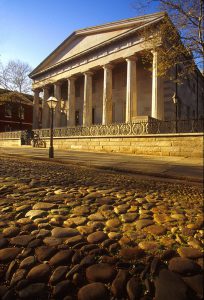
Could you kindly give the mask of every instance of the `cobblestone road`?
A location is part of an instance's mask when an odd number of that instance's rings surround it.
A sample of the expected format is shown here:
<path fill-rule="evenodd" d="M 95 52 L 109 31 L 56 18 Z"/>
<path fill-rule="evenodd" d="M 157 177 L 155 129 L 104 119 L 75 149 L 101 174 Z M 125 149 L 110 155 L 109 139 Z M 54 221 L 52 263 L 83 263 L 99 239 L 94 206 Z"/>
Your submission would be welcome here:
<path fill-rule="evenodd" d="M 11 158 L 0 158 L 0 296 L 2 300 L 17 299 L 25 299 L 104 300 L 115 299 L 146 300 L 150 299 L 163 300 L 175 300 L 202 299 L 202 272 L 203 264 L 202 241 L 203 232 L 202 195 L 202 187 L 197 186 L 142 179 L 134 176 L 89 169 L 89 168 L 56 164 L 45 162 L 22 160 Z"/>

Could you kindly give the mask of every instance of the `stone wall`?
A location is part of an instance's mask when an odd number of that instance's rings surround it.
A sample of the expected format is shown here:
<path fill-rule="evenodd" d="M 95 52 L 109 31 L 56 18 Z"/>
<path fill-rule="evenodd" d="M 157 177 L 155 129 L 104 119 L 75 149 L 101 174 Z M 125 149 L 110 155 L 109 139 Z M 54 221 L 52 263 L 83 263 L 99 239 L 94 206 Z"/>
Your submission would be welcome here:
<path fill-rule="evenodd" d="M 173 156 L 190 157 L 203 157 L 203 135 L 200 133 L 192 133 L 188 134 L 171 134 L 143 135 L 132 137 L 87 137 L 67 138 L 69 137 L 54 138 L 54 149 L 72 150 L 81 151 L 104 152 L 114 152 L 127 153 L 139 155 Z M 0 147 L 15 147 L 20 146 L 20 139 L 0 139 Z M 49 138 L 45 138 L 47 146 L 49 148 Z"/>
<path fill-rule="evenodd" d="M 130 153 L 140 155 L 149 155 L 168 156 L 199 157 L 203 157 L 203 137 L 201 133 L 197 134 L 161 134 L 144 136 L 128 137 L 95 137 L 61 138 L 54 138 L 54 147 L 57 149 L 63 149 L 81 151 L 92 151 L 96 152 L 100 151 L 105 152 L 111 152 Z M 49 145 L 49 141 L 47 138 L 47 145 Z"/>
<path fill-rule="evenodd" d="M 19 138 L 1 139 L 0 137 L 0 147 L 14 147 L 21 146 L 21 140 Z"/>

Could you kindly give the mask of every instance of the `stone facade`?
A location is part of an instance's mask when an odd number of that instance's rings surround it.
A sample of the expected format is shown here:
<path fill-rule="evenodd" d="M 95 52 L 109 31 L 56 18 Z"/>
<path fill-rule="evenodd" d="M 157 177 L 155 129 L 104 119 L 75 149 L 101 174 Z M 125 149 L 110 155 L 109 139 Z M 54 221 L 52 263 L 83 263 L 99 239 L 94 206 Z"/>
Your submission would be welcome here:
<path fill-rule="evenodd" d="M 175 91 L 175 84 L 168 80 L 157 76 L 158 56 L 157 48 L 153 50 L 141 36 L 140 29 L 148 24 L 155 24 L 161 21 L 164 17 L 163 13 L 149 15 L 115 22 L 79 30 L 73 33 L 34 70 L 29 76 L 33 79 L 34 99 L 34 107 L 33 128 L 39 128 L 39 94 L 43 91 L 42 118 L 42 128 L 48 128 L 50 120 L 48 107 L 46 100 L 51 96 L 55 96 L 58 101 L 54 118 L 54 127 L 76 126 L 78 125 L 89 126 L 93 124 L 103 124 L 135 122 L 146 116 L 161 120 L 175 120 L 175 104 L 173 104 L 172 97 Z M 181 119 L 201 117 L 203 110 L 202 95 L 202 78 L 193 76 L 190 80 L 184 82 L 178 89 L 179 103 L 177 109 L 177 117 Z M 152 72 L 142 63 L 141 53 L 145 48 L 152 52 Z"/>

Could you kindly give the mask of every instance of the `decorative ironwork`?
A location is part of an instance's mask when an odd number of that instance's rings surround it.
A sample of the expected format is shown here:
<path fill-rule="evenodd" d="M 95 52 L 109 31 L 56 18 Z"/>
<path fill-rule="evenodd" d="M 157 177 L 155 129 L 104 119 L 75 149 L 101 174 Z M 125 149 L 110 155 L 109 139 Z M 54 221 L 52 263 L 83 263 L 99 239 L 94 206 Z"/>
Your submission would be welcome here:
<path fill-rule="evenodd" d="M 21 137 L 21 131 L 11 131 L 7 132 L 0 132 L 0 139 L 20 139 Z"/>
<path fill-rule="evenodd" d="M 79 126 L 74 127 L 70 127 L 54 128 L 54 138 L 67 137 L 95 137 L 102 136 L 100 137 L 113 136 L 131 136 L 157 134 L 180 133 L 196 133 L 203 132 L 204 119 L 198 120 L 186 120 L 170 121 L 166 121 L 152 120 L 148 122 L 142 122 L 122 123 L 118 123 L 106 125 L 95 125 L 87 127 Z M 22 131 L 18 131 L 12 132 L 0 132 L 0 139 L 19 139 L 22 135 Z M 32 130 L 42 138 L 50 138 L 50 129 L 38 129 Z"/>

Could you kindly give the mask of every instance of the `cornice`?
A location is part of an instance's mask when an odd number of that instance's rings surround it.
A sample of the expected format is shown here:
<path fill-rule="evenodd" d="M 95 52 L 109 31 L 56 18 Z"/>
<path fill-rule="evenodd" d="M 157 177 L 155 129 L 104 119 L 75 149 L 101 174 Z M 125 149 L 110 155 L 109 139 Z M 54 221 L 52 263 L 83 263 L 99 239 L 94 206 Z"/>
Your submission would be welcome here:
<path fill-rule="evenodd" d="M 157 14 L 148 15 L 141 17 L 123 20 L 116 22 L 109 23 L 102 25 L 93 27 L 89 27 L 85 29 L 79 30 L 74 32 L 62 43 L 46 58 L 44 59 L 42 63 L 35 68 L 29 75 L 30 78 L 35 79 L 37 76 L 47 72 L 60 66 L 68 62 L 81 56 L 89 53 L 99 48 L 109 44 L 115 41 L 120 40 L 146 27 L 158 22 L 162 19 L 164 18 L 165 14 L 163 13 L 155 13 Z M 131 20 L 131 25 L 127 26 L 127 28 L 133 26 L 133 22 L 135 25 L 137 20 L 137 23 L 139 23 L 143 20 L 144 23 L 145 19 L 150 19 L 151 15 L 157 17 L 144 24 L 135 28 L 132 28 L 124 33 L 122 33 L 115 37 L 109 39 L 99 44 L 70 57 L 60 62 L 49 67 L 38 72 L 35 72 L 43 63 L 56 53 L 60 49 L 64 46 L 66 42 L 71 41 L 76 37 L 81 35 L 85 35 L 101 31 L 103 32 L 105 31 L 101 29 L 106 27 L 107 31 L 115 29 L 118 29 L 120 25 L 123 29 L 125 24 L 129 25 L 128 20 Z"/>

